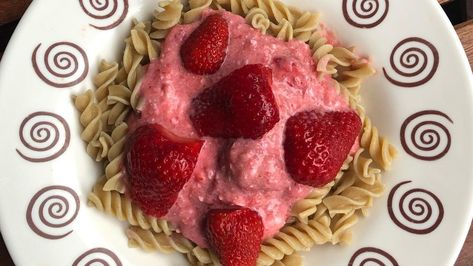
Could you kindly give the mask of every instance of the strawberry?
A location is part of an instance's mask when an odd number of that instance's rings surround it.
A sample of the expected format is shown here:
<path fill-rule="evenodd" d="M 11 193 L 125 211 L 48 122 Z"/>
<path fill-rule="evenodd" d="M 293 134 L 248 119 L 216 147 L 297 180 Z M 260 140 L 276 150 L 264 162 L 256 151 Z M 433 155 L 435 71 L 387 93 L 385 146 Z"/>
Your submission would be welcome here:
<path fill-rule="evenodd" d="M 206 18 L 200 25 L 188 38 L 181 47 L 180 52 L 183 64 L 186 69 L 192 73 L 201 75 L 208 74 L 212 74 L 218 71 L 225 58 L 229 40 L 229 31 L 227 22 L 220 14 L 214 14 Z"/>
<path fill-rule="evenodd" d="M 212 87 L 206 89 L 193 100 L 191 106 L 190 118 L 195 128 L 200 135 L 205 136 L 228 138 L 246 138 L 257 139 L 273 128 L 275 124 L 279 121 L 279 111 L 272 90 L 272 70 L 260 64 L 248 65 L 234 71 L 225 77 Z"/>
<path fill-rule="evenodd" d="M 190 178 L 194 169 L 199 154 L 203 144 L 200 140 L 187 139 L 176 136 L 158 124 L 149 124 L 140 127 L 129 137 L 125 147 L 125 165 L 128 176 L 128 191 L 131 198 L 141 209 L 145 213 L 150 216 L 161 217 L 165 215 L 175 202 L 180 191 Z"/>
<path fill-rule="evenodd" d="M 321 112 L 313 111 L 309 111 L 299 113 L 289 118 L 286 124 L 284 145 L 284 155 L 287 171 L 296 182 L 315 187 L 321 187 L 334 180 L 336 176 L 347 157 L 361 129 L 361 121 L 358 115 L 352 111 Z"/>
<path fill-rule="evenodd" d="M 237 207 L 232 209 L 220 209 L 210 210 L 207 216 L 206 224 L 207 236 L 210 245 L 219 258 L 223 266 L 252 266 L 256 265 L 264 230 L 262 220 L 258 213 L 248 208 Z"/>

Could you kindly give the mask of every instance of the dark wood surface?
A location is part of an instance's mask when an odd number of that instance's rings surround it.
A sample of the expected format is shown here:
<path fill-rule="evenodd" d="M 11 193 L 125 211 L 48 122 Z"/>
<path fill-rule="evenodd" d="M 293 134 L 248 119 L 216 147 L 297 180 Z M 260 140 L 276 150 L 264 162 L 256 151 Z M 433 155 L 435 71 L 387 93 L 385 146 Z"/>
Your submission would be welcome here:
<path fill-rule="evenodd" d="M 0 0 L 0 59 L 10 36 L 14 30 L 17 21 L 22 15 L 32 0 Z M 473 67 L 473 20 L 456 26 L 457 32 L 464 46 L 470 61 L 470 63 Z M 457 266 L 473 266 L 473 226 L 472 226 L 468 235 L 468 237 L 464 244 L 463 248 L 455 264 Z M 0 234 L 0 266 L 10 266 L 14 264 L 10 257 L 3 240 Z M 467 9 L 473 9 L 473 0 L 467 0 Z M 437 0 L 441 3 L 451 4 L 451 2 L 460 0 Z"/>

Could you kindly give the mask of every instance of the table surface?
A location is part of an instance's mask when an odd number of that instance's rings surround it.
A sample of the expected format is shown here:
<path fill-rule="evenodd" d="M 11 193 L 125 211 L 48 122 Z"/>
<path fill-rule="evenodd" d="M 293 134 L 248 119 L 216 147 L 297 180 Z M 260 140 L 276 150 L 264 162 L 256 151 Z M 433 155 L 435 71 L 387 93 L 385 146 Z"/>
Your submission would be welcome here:
<path fill-rule="evenodd" d="M 0 26 L 7 23 L 18 20 L 22 15 L 32 0 L 0 0 Z M 464 46 L 470 62 L 470 64 L 473 68 L 473 20 L 471 20 L 455 27 L 460 38 Z M 473 225 L 470 229 L 469 233 L 462 250 L 455 264 L 457 266 L 473 266 Z M 0 265 L 5 266 L 14 265 L 9 255 L 4 242 L 0 234 Z M 10 36 L 0 33 L 0 41 L 4 40 Z M 438 0 L 439 3 L 444 4 L 454 0 Z M 0 59 L 3 52 L 0 47 Z"/>

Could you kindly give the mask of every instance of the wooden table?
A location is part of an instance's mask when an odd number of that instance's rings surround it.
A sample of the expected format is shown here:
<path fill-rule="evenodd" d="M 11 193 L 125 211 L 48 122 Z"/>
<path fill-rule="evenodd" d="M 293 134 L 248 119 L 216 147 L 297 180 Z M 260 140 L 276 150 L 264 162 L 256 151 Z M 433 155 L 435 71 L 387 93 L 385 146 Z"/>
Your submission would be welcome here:
<path fill-rule="evenodd" d="M 0 26 L 18 20 L 31 2 L 31 0 L 0 0 Z M 473 68 L 473 20 L 472 20 L 456 26 L 457 32 L 464 46 L 470 61 L 470 64 Z M 465 243 L 458 259 L 455 265 L 458 266 L 473 266 L 473 226 L 472 226 L 468 235 L 468 237 Z M 0 234 L 0 266 L 9 266 L 14 264 L 9 255 L 3 240 Z M 4 32 L 0 31 L 0 43 L 5 42 L 8 37 Z M 454 0 L 438 0 L 440 4 L 444 4 Z M 0 59 L 3 52 L 0 45 Z"/>

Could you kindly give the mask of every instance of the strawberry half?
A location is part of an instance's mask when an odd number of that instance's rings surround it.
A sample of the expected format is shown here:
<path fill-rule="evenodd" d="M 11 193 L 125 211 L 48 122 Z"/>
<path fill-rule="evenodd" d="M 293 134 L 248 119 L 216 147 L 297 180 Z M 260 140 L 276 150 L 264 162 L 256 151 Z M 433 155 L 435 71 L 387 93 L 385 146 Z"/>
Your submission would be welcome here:
<path fill-rule="evenodd" d="M 225 77 L 212 87 L 206 89 L 193 100 L 191 106 L 190 118 L 196 130 L 201 136 L 205 136 L 227 138 L 246 138 L 257 139 L 273 128 L 275 124 L 279 121 L 279 111 L 272 90 L 272 70 L 260 64 L 248 65 L 234 71 Z"/>
<path fill-rule="evenodd" d="M 206 227 L 208 240 L 212 249 L 215 251 L 223 266 L 255 266 L 258 257 L 264 230 L 262 220 L 258 213 L 250 209 L 240 207 L 233 209 L 222 209 L 210 210 L 207 216 Z"/>
<path fill-rule="evenodd" d="M 180 52 L 183 64 L 186 69 L 191 72 L 200 75 L 216 73 L 224 61 L 229 40 L 229 31 L 227 22 L 220 14 L 215 14 L 207 17 L 201 24 L 188 38 L 181 47 Z"/>
<path fill-rule="evenodd" d="M 286 124 L 284 145 L 284 156 L 287 170 L 293 179 L 299 183 L 315 187 L 321 187 L 334 180 L 347 157 L 361 129 L 361 121 L 358 115 L 354 111 L 334 112 L 325 112 L 310 111 L 299 113 L 289 118 Z"/>
<path fill-rule="evenodd" d="M 148 124 L 138 128 L 134 132 L 128 139 L 125 150 L 125 165 L 128 176 L 129 194 L 131 198 L 141 209 L 145 213 L 150 216 L 161 217 L 165 215 L 175 202 L 180 191 L 190 178 L 194 169 L 199 154 L 204 141 L 183 138 L 176 136 L 158 124 Z"/>

